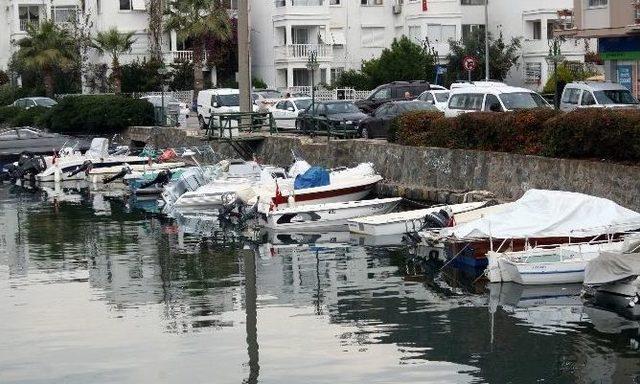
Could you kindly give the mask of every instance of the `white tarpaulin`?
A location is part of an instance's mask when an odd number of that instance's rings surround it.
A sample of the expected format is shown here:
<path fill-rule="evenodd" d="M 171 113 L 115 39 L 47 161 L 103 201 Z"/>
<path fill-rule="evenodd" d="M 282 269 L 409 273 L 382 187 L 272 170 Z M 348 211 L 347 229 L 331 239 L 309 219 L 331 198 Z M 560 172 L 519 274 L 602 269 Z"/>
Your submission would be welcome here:
<path fill-rule="evenodd" d="M 515 238 L 560 237 L 583 237 L 594 236 L 607 232 L 610 226 L 627 229 L 640 228 L 640 214 L 620 206 L 609 200 L 578 193 L 558 191 L 540 190 L 529 190 L 523 196 L 504 211 L 449 228 L 443 230 L 439 233 L 445 237 L 466 238 L 485 238 L 490 237 L 502 239 Z"/>
<path fill-rule="evenodd" d="M 640 275 L 640 253 L 601 252 L 600 256 L 588 262 L 585 272 L 584 284 L 589 285 L 599 285 L 617 281 L 628 277 Z"/>

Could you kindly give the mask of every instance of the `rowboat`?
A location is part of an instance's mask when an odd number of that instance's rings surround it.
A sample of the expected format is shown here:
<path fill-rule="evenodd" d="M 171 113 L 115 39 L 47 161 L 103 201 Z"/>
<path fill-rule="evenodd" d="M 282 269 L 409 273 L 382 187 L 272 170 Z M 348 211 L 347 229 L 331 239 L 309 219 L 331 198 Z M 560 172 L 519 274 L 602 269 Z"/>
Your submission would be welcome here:
<path fill-rule="evenodd" d="M 379 236 L 396 235 L 411 232 L 416 232 L 425 228 L 439 228 L 447 226 L 448 222 L 440 222 L 442 217 L 445 216 L 449 219 L 451 214 L 457 223 L 457 214 L 464 212 L 471 211 L 485 206 L 487 202 L 474 202 L 467 203 L 439 206 L 423 209 L 391 213 L 380 215 L 357 218 L 348 221 L 349 229 L 352 233 L 374 236 Z M 446 212 L 447 215 L 437 215 L 442 211 Z"/>
<path fill-rule="evenodd" d="M 321 227 L 331 227 L 346 226 L 348 220 L 358 217 L 367 216 L 389 212 L 396 208 L 403 198 L 387 198 L 385 199 L 377 199 L 332 203 L 294 206 L 270 211 L 263 215 L 263 219 L 265 227 L 275 230 L 288 230 L 295 229 L 296 231 L 307 230 L 316 230 Z"/>

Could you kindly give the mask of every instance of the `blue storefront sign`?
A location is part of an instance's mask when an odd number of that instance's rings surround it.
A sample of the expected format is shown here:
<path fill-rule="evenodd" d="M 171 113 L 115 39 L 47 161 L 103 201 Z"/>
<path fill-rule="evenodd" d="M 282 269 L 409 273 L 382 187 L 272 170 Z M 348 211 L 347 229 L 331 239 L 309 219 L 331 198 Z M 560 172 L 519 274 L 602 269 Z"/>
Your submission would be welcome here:
<path fill-rule="evenodd" d="M 632 65 L 617 65 L 617 75 L 618 83 L 623 86 L 632 91 Z"/>

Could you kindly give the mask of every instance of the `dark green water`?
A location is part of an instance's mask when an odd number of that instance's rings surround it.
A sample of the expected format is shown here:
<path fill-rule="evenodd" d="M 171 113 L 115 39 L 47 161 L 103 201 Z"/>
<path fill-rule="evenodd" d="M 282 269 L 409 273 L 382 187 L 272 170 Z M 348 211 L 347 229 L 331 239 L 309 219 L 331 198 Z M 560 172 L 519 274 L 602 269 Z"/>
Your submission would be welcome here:
<path fill-rule="evenodd" d="M 0 383 L 535 383 L 624 383 L 640 381 L 639 325 L 608 312 L 582 306 L 578 286 L 526 288 L 511 285 L 483 287 L 457 270 L 438 273 L 439 267 L 413 261 L 410 249 L 351 246 L 349 234 L 335 233 L 321 237 L 316 244 L 288 245 L 237 240 L 229 232 L 205 240 L 170 220 L 148 214 L 119 200 L 86 194 L 65 202 L 48 199 L 43 195 L 17 191 L 0 186 Z M 211 234 L 215 227 L 202 220 L 185 228 Z"/>

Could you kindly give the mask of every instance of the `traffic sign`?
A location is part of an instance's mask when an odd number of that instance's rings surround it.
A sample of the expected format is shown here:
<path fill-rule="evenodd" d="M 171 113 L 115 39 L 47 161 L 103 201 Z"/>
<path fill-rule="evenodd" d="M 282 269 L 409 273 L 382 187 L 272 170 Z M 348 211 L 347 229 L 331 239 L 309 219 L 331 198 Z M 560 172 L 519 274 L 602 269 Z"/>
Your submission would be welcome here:
<path fill-rule="evenodd" d="M 478 65 L 478 61 L 475 57 L 471 56 L 465 56 L 463 59 L 463 67 L 465 70 L 470 72 L 475 70 L 476 69 Z"/>

